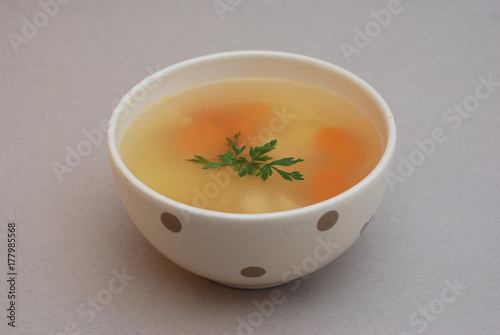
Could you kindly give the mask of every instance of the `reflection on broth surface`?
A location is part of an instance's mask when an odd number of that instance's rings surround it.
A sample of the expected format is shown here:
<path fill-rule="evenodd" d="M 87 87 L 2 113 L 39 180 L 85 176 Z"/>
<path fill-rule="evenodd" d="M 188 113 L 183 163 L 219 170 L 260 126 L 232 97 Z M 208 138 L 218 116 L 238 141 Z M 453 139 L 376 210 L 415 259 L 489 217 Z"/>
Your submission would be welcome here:
<path fill-rule="evenodd" d="M 348 189 L 363 179 L 376 165 L 381 158 L 383 150 L 378 131 L 372 121 L 352 103 L 331 91 L 303 83 L 267 78 L 242 78 L 211 82 L 183 90 L 172 96 L 162 98 L 148 107 L 130 124 L 120 143 L 120 154 L 127 168 L 143 183 L 155 191 L 174 200 L 190 205 L 217 211 L 235 213 L 260 213 L 282 211 L 310 205 L 330 198 Z M 239 177 L 231 166 L 210 170 L 202 169 L 201 165 L 186 161 L 197 154 L 212 160 L 227 151 L 226 137 L 231 137 L 240 132 L 239 144 L 248 147 L 260 146 L 276 138 L 278 147 L 268 154 L 276 159 L 287 157 L 304 158 L 303 162 L 282 168 L 286 171 L 298 171 L 303 174 L 304 180 L 287 181 L 275 173 L 265 181 L 254 175 Z"/>

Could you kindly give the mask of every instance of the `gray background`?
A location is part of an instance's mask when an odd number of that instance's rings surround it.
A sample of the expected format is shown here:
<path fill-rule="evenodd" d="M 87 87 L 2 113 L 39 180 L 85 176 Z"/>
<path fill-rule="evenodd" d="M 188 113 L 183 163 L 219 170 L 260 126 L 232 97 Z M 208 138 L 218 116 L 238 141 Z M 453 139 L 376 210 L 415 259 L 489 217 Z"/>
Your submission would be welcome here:
<path fill-rule="evenodd" d="M 7 327 L 6 310 L 8 304 L 6 279 L 0 281 L 0 334 L 238 334 L 459 334 L 500 334 L 500 246 L 499 204 L 500 86 L 480 87 L 482 78 L 500 82 L 500 3 L 496 1 L 401 1 L 397 12 L 381 26 L 372 15 L 388 8 L 390 1 L 289 1 L 220 0 L 232 9 L 219 14 L 211 1 L 71 1 L 55 6 L 56 1 L 1 1 L 0 8 L 0 144 L 0 279 L 7 278 L 7 222 L 17 223 L 17 328 Z M 343 256 L 306 279 L 279 288 L 287 299 L 262 316 L 256 306 L 270 299 L 272 290 L 249 291 L 226 288 L 189 273 L 170 262 L 150 246 L 128 218 L 120 202 L 111 177 L 105 143 L 96 135 L 91 151 L 59 178 L 53 168 L 54 163 L 66 164 L 66 155 L 86 140 L 85 131 L 103 135 L 99 127 L 110 115 L 115 104 L 130 88 L 153 71 L 183 60 L 213 52 L 258 49 L 294 52 L 320 58 L 350 70 L 374 86 L 391 106 L 398 128 L 398 147 L 390 187 L 369 228 Z M 446 139 L 420 154 L 418 140 L 427 143 L 440 128 Z M 121 272 L 126 274 L 119 292 L 110 293 L 109 284 Z M 372 29 L 369 41 L 356 38 L 356 29 Z M 460 117 L 452 109 L 467 103 L 471 112 Z M 343 54 L 341 45 L 361 46 L 351 55 Z M 244 320 L 254 326 L 242 326 Z"/>

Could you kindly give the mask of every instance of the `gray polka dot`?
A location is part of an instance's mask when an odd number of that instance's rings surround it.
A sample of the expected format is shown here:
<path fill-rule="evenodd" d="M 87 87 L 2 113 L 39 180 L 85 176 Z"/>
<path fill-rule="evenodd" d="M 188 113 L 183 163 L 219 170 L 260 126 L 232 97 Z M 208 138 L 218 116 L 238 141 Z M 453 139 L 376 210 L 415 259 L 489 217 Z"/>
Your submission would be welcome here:
<path fill-rule="evenodd" d="M 363 226 L 360 232 L 360 236 L 366 228 L 372 219 L 374 217 L 372 216 Z"/>
<path fill-rule="evenodd" d="M 252 267 L 247 267 L 241 270 L 241 272 L 240 272 L 242 276 L 250 278 L 254 278 L 263 276 L 266 272 L 266 270 L 261 267 L 251 266 Z"/>
<path fill-rule="evenodd" d="M 178 218 L 174 215 L 170 213 L 166 212 L 165 212 L 161 214 L 161 220 L 164 226 L 169 230 L 175 233 L 177 233 L 181 231 L 182 227 L 182 225 Z"/>
<path fill-rule="evenodd" d="M 334 226 L 338 219 L 339 215 L 338 211 L 333 210 L 326 213 L 319 219 L 317 225 L 317 229 L 320 231 L 324 231 L 328 230 Z"/>

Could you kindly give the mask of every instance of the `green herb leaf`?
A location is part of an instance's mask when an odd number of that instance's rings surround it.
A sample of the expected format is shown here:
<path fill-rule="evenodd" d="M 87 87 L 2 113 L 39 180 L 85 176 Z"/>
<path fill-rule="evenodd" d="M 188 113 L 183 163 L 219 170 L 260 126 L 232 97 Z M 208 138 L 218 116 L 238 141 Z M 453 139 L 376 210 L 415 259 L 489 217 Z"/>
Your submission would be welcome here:
<path fill-rule="evenodd" d="M 187 161 L 189 161 L 201 164 L 205 164 L 210 163 L 210 161 L 206 159 L 201 156 L 197 155 L 194 155 L 195 159 L 187 159 Z"/>
<path fill-rule="evenodd" d="M 275 167 L 271 167 L 275 170 L 285 179 L 290 181 L 295 180 L 304 180 L 303 175 L 297 171 L 294 171 L 290 173 L 276 168 Z"/>
<path fill-rule="evenodd" d="M 273 140 L 268 143 L 262 146 L 257 146 L 254 148 L 250 148 L 249 153 L 253 161 L 260 161 L 264 162 L 269 160 L 273 158 L 265 155 L 270 151 L 274 150 L 277 144 L 277 140 Z"/>
<path fill-rule="evenodd" d="M 225 153 L 218 156 L 218 160 L 212 161 L 198 155 L 194 155 L 195 159 L 186 159 L 189 161 L 204 165 L 202 169 L 214 169 L 226 166 L 233 166 L 240 178 L 247 175 L 253 175 L 256 170 L 257 172 L 255 175 L 265 181 L 273 174 L 273 170 L 277 171 L 285 180 L 293 181 L 294 180 L 304 180 L 303 175 L 297 171 L 289 172 L 283 171 L 275 166 L 290 166 L 303 161 L 305 159 L 289 157 L 269 162 L 273 157 L 266 155 L 277 147 L 277 140 L 275 139 L 261 146 L 250 147 L 249 152 L 249 159 L 239 156 L 245 150 L 245 146 L 239 148 L 238 143 L 238 139 L 241 133 L 236 133 L 233 139 L 226 137 L 226 142 L 230 149 Z"/>
<path fill-rule="evenodd" d="M 289 165 L 291 165 L 304 161 L 304 159 L 295 159 L 291 157 L 287 157 L 289 158 L 285 158 L 271 162 L 270 165 L 291 166 Z"/>

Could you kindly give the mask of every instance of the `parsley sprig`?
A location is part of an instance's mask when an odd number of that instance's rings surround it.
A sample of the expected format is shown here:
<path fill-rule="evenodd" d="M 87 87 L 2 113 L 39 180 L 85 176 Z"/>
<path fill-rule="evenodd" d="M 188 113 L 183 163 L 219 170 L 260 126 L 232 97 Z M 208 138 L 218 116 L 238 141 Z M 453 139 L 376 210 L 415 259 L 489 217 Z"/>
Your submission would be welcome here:
<path fill-rule="evenodd" d="M 299 180 L 304 180 L 303 176 L 299 171 L 287 172 L 282 170 L 276 166 L 290 166 L 303 161 L 305 159 L 289 157 L 271 161 L 274 158 L 267 154 L 276 148 L 277 144 L 277 140 L 275 139 L 261 146 L 250 147 L 248 154 L 249 158 L 241 156 L 246 147 L 244 146 L 240 148 L 238 145 L 238 138 L 242 133 L 235 134 L 234 139 L 226 138 L 226 142 L 230 149 L 225 153 L 218 156 L 218 160 L 211 161 L 199 155 L 194 155 L 195 159 L 186 159 L 189 161 L 204 165 L 202 169 L 214 169 L 226 166 L 233 166 L 238 173 L 239 177 L 250 175 L 254 175 L 261 178 L 265 182 L 275 171 L 288 181 Z"/>

